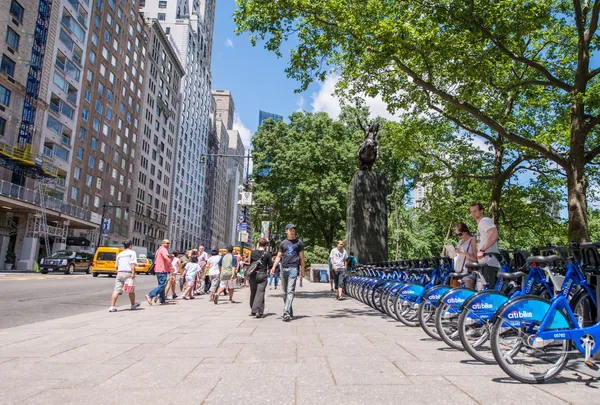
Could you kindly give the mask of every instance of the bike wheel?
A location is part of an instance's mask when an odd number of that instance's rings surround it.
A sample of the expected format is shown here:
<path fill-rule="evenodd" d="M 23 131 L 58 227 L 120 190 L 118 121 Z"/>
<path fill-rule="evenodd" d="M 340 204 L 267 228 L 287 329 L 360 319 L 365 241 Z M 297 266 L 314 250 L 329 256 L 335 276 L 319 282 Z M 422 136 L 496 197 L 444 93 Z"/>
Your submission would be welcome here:
<path fill-rule="evenodd" d="M 596 323 L 597 315 L 598 311 L 587 291 L 582 289 L 580 293 L 576 294 L 572 301 L 570 303 L 571 308 L 578 321 L 579 327 L 586 327 L 591 326 Z M 594 286 L 591 287 L 594 289 Z"/>
<path fill-rule="evenodd" d="M 565 366 L 568 360 L 568 353 L 572 343 L 567 340 L 556 340 L 538 341 L 535 334 L 537 327 L 530 333 L 526 332 L 531 325 L 539 325 L 544 317 L 543 313 L 531 320 L 520 322 L 519 326 L 510 323 L 508 314 L 514 312 L 510 307 L 507 311 L 501 309 L 491 331 L 491 346 L 494 357 L 499 366 L 511 377 L 521 382 L 530 384 L 541 383 L 551 380 L 557 376 Z"/>
<path fill-rule="evenodd" d="M 474 359 L 487 364 L 495 364 L 496 362 L 492 352 L 489 338 L 491 326 L 489 320 L 480 320 L 467 316 L 472 313 L 466 309 L 460 313 L 458 320 L 458 327 L 459 337 L 463 347 Z"/>
<path fill-rule="evenodd" d="M 432 338 L 436 340 L 440 340 L 440 338 L 435 325 L 435 317 L 436 307 L 428 301 L 424 300 L 419 304 L 418 313 L 418 317 L 420 325 L 425 332 Z"/>
<path fill-rule="evenodd" d="M 441 339 L 450 347 L 459 350 L 464 350 L 458 334 L 458 318 L 460 314 L 460 308 L 440 302 L 435 315 L 436 328 Z"/>
<path fill-rule="evenodd" d="M 406 300 L 405 297 L 400 296 L 396 303 L 396 313 L 399 320 L 404 324 L 408 326 L 414 327 L 419 325 L 418 314 L 418 307 L 415 302 Z"/>

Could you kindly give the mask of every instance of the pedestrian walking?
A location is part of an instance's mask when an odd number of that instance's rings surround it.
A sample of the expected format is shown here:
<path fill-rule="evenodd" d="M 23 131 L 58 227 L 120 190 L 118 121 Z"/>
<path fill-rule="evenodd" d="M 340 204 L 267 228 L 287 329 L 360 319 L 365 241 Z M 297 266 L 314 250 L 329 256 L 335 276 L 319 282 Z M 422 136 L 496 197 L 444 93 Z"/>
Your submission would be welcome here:
<path fill-rule="evenodd" d="M 257 248 L 251 251 L 250 258 L 250 267 L 256 262 L 258 262 L 255 271 L 249 276 L 250 294 L 250 305 L 251 311 L 250 315 L 260 319 L 264 316 L 265 298 L 265 292 L 267 284 L 268 272 L 273 264 L 271 255 L 266 251 L 267 241 L 265 238 L 259 238 L 258 241 Z"/>
<path fill-rule="evenodd" d="M 171 271 L 169 272 L 168 281 L 165 293 L 168 296 L 169 291 L 171 291 L 173 300 L 177 298 L 176 290 L 177 278 L 180 273 L 180 265 L 179 252 L 175 251 L 168 257 L 171 261 Z"/>
<path fill-rule="evenodd" d="M 207 261 L 205 268 L 209 278 L 210 292 L 209 298 L 212 302 L 219 286 L 219 280 L 220 276 L 219 265 L 220 259 L 219 253 L 217 249 L 213 249 L 211 252 L 211 257 Z"/>
<path fill-rule="evenodd" d="M 456 256 L 454 259 L 454 271 L 457 273 L 468 273 L 467 269 L 465 265 L 467 261 L 478 262 L 477 255 L 477 243 L 476 238 L 473 237 L 467 225 L 461 222 L 455 225 L 455 234 L 459 239 L 458 245 L 455 249 Z M 472 273 L 460 280 L 468 288 L 474 288 L 477 277 L 475 273 Z"/>
<path fill-rule="evenodd" d="M 206 265 L 208 260 L 210 256 L 205 250 L 205 246 L 201 243 L 198 250 L 198 264 L 200 268 L 197 275 L 197 281 L 194 287 L 194 294 L 201 295 L 205 293 L 205 275 Z"/>
<path fill-rule="evenodd" d="M 130 240 L 124 243 L 125 249 L 117 255 L 116 260 L 117 273 L 115 281 L 114 290 L 111 299 L 111 305 L 108 312 L 117 312 L 116 303 L 118 298 L 123 292 L 125 284 L 129 278 L 135 279 L 135 266 L 137 262 L 137 257 L 136 252 L 132 250 L 133 244 Z M 135 302 L 135 292 L 133 291 L 129 293 L 129 297 L 131 305 L 130 309 L 135 310 L 141 305 Z"/>
<path fill-rule="evenodd" d="M 348 256 L 346 250 L 343 248 L 344 244 L 343 240 L 338 240 L 336 248 L 332 249 L 329 257 L 333 271 L 334 280 L 334 285 L 336 293 L 336 300 L 342 300 L 343 298 L 342 294 L 343 290 L 344 282 L 347 266 L 346 260 Z"/>
<path fill-rule="evenodd" d="M 183 272 L 181 276 L 184 279 L 186 288 L 182 294 L 182 298 L 185 300 L 192 299 L 194 298 L 192 293 L 194 285 L 196 281 L 197 274 L 200 270 L 200 266 L 198 263 L 198 255 L 192 255 Z"/>
<path fill-rule="evenodd" d="M 269 283 L 268 281 L 269 289 L 272 290 L 273 289 L 273 285 L 274 283 L 274 288 L 276 291 L 278 284 L 279 279 L 280 275 L 281 265 L 280 263 L 277 267 L 276 265 L 275 272 L 273 273 L 269 273 Z"/>
<path fill-rule="evenodd" d="M 183 274 L 186 265 L 190 262 L 190 258 L 192 254 L 195 250 L 185 250 L 183 255 L 180 256 L 180 274 Z M 179 285 L 180 293 L 182 293 L 185 288 L 185 283 L 184 278 L 180 276 Z"/>
<path fill-rule="evenodd" d="M 490 218 L 484 216 L 484 209 L 482 204 L 478 202 L 471 203 L 469 208 L 472 218 L 478 223 L 478 241 L 477 246 L 478 250 L 477 255 L 479 265 L 484 265 L 481 272 L 487 285 L 491 287 L 495 285 L 497 274 L 500 268 L 500 264 L 496 258 L 484 255 L 487 253 L 499 253 L 498 242 L 498 231 L 494 221 Z"/>
<path fill-rule="evenodd" d="M 168 249 L 170 244 L 169 240 L 166 239 L 162 241 L 160 248 L 155 252 L 154 270 L 157 278 L 158 286 L 147 294 L 145 297 L 149 305 L 152 305 L 152 300 L 155 296 L 160 298 L 160 303 L 164 305 L 166 296 L 165 291 L 168 275 L 172 268 L 172 265 L 168 257 L 169 256 Z"/>
<path fill-rule="evenodd" d="M 229 296 L 229 302 L 233 304 L 233 296 L 236 285 L 236 275 L 238 263 L 237 264 L 236 258 L 233 253 L 233 246 L 227 246 L 227 253 L 220 258 L 219 265 L 220 279 L 219 288 L 213 298 L 214 305 L 218 304 L 219 295 L 227 289 Z"/>
<path fill-rule="evenodd" d="M 296 282 L 298 277 L 299 267 L 301 270 L 301 276 L 303 279 L 305 272 L 304 247 L 303 242 L 296 238 L 296 232 L 295 225 L 288 223 L 285 228 L 287 239 L 280 244 L 279 251 L 271 269 L 271 274 L 273 274 L 277 266 L 281 261 L 282 265 L 281 273 L 284 305 L 282 321 L 288 322 L 293 319 L 293 309 L 292 305 L 294 297 Z"/>

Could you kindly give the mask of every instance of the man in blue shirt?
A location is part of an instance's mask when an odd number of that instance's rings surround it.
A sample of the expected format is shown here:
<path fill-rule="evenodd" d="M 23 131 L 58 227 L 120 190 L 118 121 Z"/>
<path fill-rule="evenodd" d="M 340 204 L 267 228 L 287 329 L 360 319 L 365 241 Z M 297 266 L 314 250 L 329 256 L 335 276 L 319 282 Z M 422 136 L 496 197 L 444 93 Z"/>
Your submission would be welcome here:
<path fill-rule="evenodd" d="M 298 277 L 298 269 L 301 268 L 301 277 L 303 278 L 305 274 L 304 245 L 302 241 L 296 238 L 295 233 L 295 225 L 288 223 L 285 228 L 287 239 L 280 244 L 279 251 L 271 269 L 271 275 L 274 274 L 276 268 L 279 263 L 282 262 L 281 279 L 283 294 L 284 305 L 283 322 L 289 322 L 293 317 L 293 312 L 292 303 L 294 298 L 296 281 Z"/>

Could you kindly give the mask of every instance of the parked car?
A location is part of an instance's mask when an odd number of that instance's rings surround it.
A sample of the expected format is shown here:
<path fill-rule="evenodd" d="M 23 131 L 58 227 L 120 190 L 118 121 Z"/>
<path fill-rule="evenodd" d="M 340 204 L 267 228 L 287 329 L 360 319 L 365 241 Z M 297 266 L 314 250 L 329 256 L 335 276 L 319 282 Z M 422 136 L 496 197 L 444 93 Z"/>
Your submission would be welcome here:
<path fill-rule="evenodd" d="M 140 273 L 151 274 L 150 271 L 152 269 L 152 265 L 153 263 L 151 259 L 145 258 L 137 258 L 137 263 L 135 267 L 136 274 Z"/>
<path fill-rule="evenodd" d="M 42 274 L 46 274 L 49 272 L 61 271 L 65 274 L 72 274 L 76 271 L 83 271 L 87 274 L 90 273 L 93 255 L 93 253 L 84 251 L 61 250 L 54 253 L 49 257 L 41 259 L 39 267 Z"/>
<path fill-rule="evenodd" d="M 91 269 L 93 277 L 96 277 L 100 274 L 106 274 L 110 277 L 117 274 L 116 262 L 116 258 L 119 253 L 125 249 L 117 247 L 106 247 L 102 246 L 97 248 L 92 265 L 92 269 Z"/>

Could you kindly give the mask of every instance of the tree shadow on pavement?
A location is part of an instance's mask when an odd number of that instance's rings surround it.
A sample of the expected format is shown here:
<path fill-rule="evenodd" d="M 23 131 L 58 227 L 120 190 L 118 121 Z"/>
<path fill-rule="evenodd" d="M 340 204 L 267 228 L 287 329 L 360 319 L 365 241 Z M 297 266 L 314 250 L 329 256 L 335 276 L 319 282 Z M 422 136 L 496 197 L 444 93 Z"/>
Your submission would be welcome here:
<path fill-rule="evenodd" d="M 587 387 L 595 389 L 600 389 L 600 385 L 597 385 L 593 383 L 600 384 L 600 380 L 597 378 L 588 376 L 584 376 L 578 373 L 574 373 L 575 378 L 568 377 L 562 374 L 557 378 L 549 381 L 545 381 L 543 385 L 554 385 L 570 383 L 576 382 L 580 383 L 584 383 Z M 493 378 L 492 381 L 498 383 L 510 385 L 522 385 L 522 383 L 507 376 L 508 377 L 501 377 Z"/>
<path fill-rule="evenodd" d="M 333 314 L 327 314 L 322 317 L 329 318 L 352 318 L 364 316 L 377 317 L 384 319 L 388 319 L 382 314 L 374 310 L 368 309 L 349 309 L 337 309 L 333 311 Z"/>

